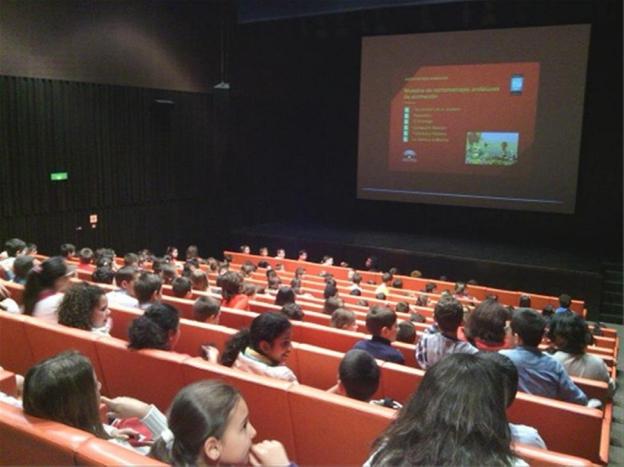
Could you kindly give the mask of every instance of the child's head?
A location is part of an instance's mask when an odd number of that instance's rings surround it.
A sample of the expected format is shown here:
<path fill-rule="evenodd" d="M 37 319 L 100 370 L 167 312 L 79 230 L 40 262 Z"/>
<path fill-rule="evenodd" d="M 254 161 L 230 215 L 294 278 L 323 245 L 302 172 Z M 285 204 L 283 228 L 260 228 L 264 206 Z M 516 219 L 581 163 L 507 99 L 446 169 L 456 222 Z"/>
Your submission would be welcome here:
<path fill-rule="evenodd" d="M 351 290 L 349 294 L 353 296 L 360 296 L 362 295 L 362 291 L 358 288 L 355 288 Z"/>
<path fill-rule="evenodd" d="M 100 438 L 105 439 L 109 438 L 104 429 L 100 420 L 99 407 L 100 399 L 99 384 L 95 378 L 93 368 L 88 358 L 75 351 L 67 351 L 44 360 L 31 367 L 25 376 L 23 400 L 23 409 L 25 414 L 54 421 L 86 431 Z"/>
<path fill-rule="evenodd" d="M 525 294 L 521 294 L 519 298 L 519 302 L 518 306 L 522 308 L 531 308 L 531 298 L 529 295 Z"/>
<path fill-rule="evenodd" d="M 177 276 L 177 272 L 176 267 L 172 264 L 165 263 L 161 265 L 161 269 L 160 274 L 162 278 L 164 284 L 171 285 Z"/>
<path fill-rule="evenodd" d="M 492 344 L 501 344 L 505 341 L 507 320 L 508 321 L 511 315 L 509 311 L 502 305 L 499 302 L 487 299 L 483 301 L 476 307 L 467 320 L 466 327 L 466 334 L 469 339 L 473 340 L 477 338 Z"/>
<path fill-rule="evenodd" d="M 175 278 L 172 283 L 172 289 L 174 297 L 183 298 L 187 298 L 191 293 L 192 285 L 190 279 L 184 276 L 180 276 Z"/>
<path fill-rule="evenodd" d="M 514 312 L 511 322 L 512 331 L 518 336 L 521 341 L 518 344 L 533 347 L 537 347 L 540 343 L 544 334 L 546 323 L 543 317 L 531 309 L 525 308 L 517 308 Z"/>
<path fill-rule="evenodd" d="M 231 366 L 237 358 L 239 352 L 248 347 L 268 358 L 273 364 L 277 365 L 286 361 L 292 348 L 291 337 L 291 329 L 292 325 L 287 317 L 281 313 L 270 312 L 260 314 L 253 320 L 249 329 L 243 330 L 233 336 L 227 343 L 221 358 L 224 365 Z"/>
<path fill-rule="evenodd" d="M 339 329 L 347 330 L 352 331 L 357 331 L 357 325 L 355 313 L 349 310 L 342 308 L 337 308 L 331 315 L 331 327 Z"/>
<path fill-rule="evenodd" d="M 339 308 L 343 307 L 343 301 L 339 298 L 334 296 L 326 299 L 324 305 L 323 313 L 326 314 L 330 315 L 336 310 Z"/>
<path fill-rule="evenodd" d="M 282 259 L 286 257 L 286 254 L 284 249 L 282 248 L 278 248 L 276 253 L 276 257 Z"/>
<path fill-rule="evenodd" d="M 186 250 L 185 256 L 187 260 L 197 258 L 198 256 L 198 247 L 195 245 L 189 245 Z"/>
<path fill-rule="evenodd" d="M 441 297 L 434 309 L 434 319 L 442 332 L 455 333 L 457 329 L 462 323 L 464 314 L 462 305 L 454 298 L 449 296 L 447 297 Z"/>
<path fill-rule="evenodd" d="M 239 250 L 241 253 L 245 254 L 249 254 L 251 253 L 251 249 L 249 245 L 243 244 L 244 245 L 240 245 Z"/>
<path fill-rule="evenodd" d="M 93 260 L 94 256 L 94 253 L 92 249 L 88 248 L 82 248 L 79 253 L 79 262 L 82 264 L 91 264 Z"/>
<path fill-rule="evenodd" d="M 85 330 L 89 330 L 101 327 L 105 325 L 110 314 L 108 307 L 108 300 L 103 290 L 96 286 L 84 282 L 82 283 L 73 285 L 67 289 L 58 308 L 58 323 L 67 326 Z"/>
<path fill-rule="evenodd" d="M 250 261 L 246 261 L 246 262 L 242 264 L 240 269 L 241 273 L 244 277 L 249 277 L 255 272 L 257 268 L 255 264 Z"/>
<path fill-rule="evenodd" d="M 28 274 L 23 295 L 24 307 L 25 313 L 30 315 L 34 311 L 34 307 L 39 298 L 39 294 L 44 290 L 52 290 L 56 292 L 61 292 L 69 285 L 69 276 L 73 273 L 68 267 L 62 257 L 51 257 L 42 262 L 40 265 L 34 266 Z"/>
<path fill-rule="evenodd" d="M 308 255 L 306 250 L 304 249 L 298 251 L 298 260 L 301 261 L 307 261 Z"/>
<path fill-rule="evenodd" d="M 560 307 L 567 308 L 569 308 L 571 304 L 572 300 L 571 296 L 567 294 L 562 294 L 561 296 L 560 294 L 559 301 Z"/>
<path fill-rule="evenodd" d="M 228 271 L 218 277 L 217 281 L 217 285 L 222 288 L 222 297 L 227 301 L 228 301 L 238 294 L 240 294 L 243 280 L 242 276 L 238 273 L 233 271 Z"/>
<path fill-rule="evenodd" d="M 409 313 L 410 311 L 409 304 L 406 302 L 398 302 L 395 307 L 395 311 L 398 313 Z"/>
<path fill-rule="evenodd" d="M 435 283 L 430 282 L 426 284 L 425 283 L 425 287 L 424 291 L 427 293 L 433 293 L 437 286 Z"/>
<path fill-rule="evenodd" d="M 592 335 L 586 322 L 581 316 L 573 313 L 562 313 L 555 316 L 551 322 L 549 336 L 554 342 L 559 350 L 575 355 L 584 355 L 587 346 L 592 342 Z"/>
<path fill-rule="evenodd" d="M 339 366 L 339 383 L 343 393 L 348 397 L 367 402 L 370 400 L 379 387 L 380 375 L 380 370 L 378 365 L 374 358 L 367 352 L 362 350 L 354 349 L 347 352 L 343 358 Z"/>
<path fill-rule="evenodd" d="M 135 295 L 140 304 L 149 303 L 158 300 L 162 285 L 162 281 L 159 275 L 145 272 L 139 275 L 134 284 Z"/>
<path fill-rule="evenodd" d="M 391 285 L 393 288 L 402 289 L 403 287 L 403 283 L 402 279 L 398 278 L 394 278 Z"/>
<path fill-rule="evenodd" d="M 202 269 L 196 269 L 191 272 L 190 277 L 191 282 L 192 286 L 192 289 L 200 291 L 206 291 L 209 285 L 208 278 L 206 274 Z"/>
<path fill-rule="evenodd" d="M 373 336 L 382 337 L 391 341 L 396 340 L 397 328 L 396 324 L 397 318 L 396 313 L 387 307 L 378 305 L 372 306 L 366 316 L 366 326 L 368 330 Z"/>
<path fill-rule="evenodd" d="M 174 246 L 167 246 L 165 254 L 165 256 L 167 256 L 173 261 L 175 261 L 178 257 L 179 251 L 178 253 L 178 248 Z"/>
<path fill-rule="evenodd" d="M 124 266 L 118 270 L 115 274 L 115 282 L 117 286 L 122 289 L 127 291 L 127 293 L 133 296 L 135 295 L 134 288 L 134 284 L 137 277 L 137 271 L 134 267 L 128 266 Z"/>
<path fill-rule="evenodd" d="M 18 238 L 14 238 L 5 242 L 4 247 L 9 257 L 16 257 L 23 253 L 23 252 L 26 247 L 26 243 L 22 240 Z"/>
<path fill-rule="evenodd" d="M 115 276 L 115 272 L 111 267 L 107 266 L 96 267 L 91 276 L 92 281 L 97 283 L 106 284 L 113 284 Z"/>
<path fill-rule="evenodd" d="M 280 311 L 290 320 L 297 320 L 299 321 L 303 320 L 304 316 L 303 310 L 299 304 L 292 302 L 285 304 Z"/>
<path fill-rule="evenodd" d="M 275 305 L 282 306 L 287 304 L 294 303 L 296 299 L 294 291 L 291 287 L 280 287 L 275 297 Z"/>
<path fill-rule="evenodd" d="M 262 256 L 268 256 L 268 247 L 260 247 L 259 250 L 259 255 Z"/>
<path fill-rule="evenodd" d="M 153 446 L 151 453 L 161 460 L 173 465 L 246 465 L 250 463 L 250 452 L 256 431 L 249 420 L 249 410 L 245 401 L 236 388 L 224 382 L 215 380 L 209 381 L 204 380 L 190 385 L 182 389 L 173 400 L 168 416 L 168 426 L 173 434 L 173 442 L 168 448 L 165 441 L 161 439 Z"/>
<path fill-rule="evenodd" d="M 25 282 L 29 272 L 34 266 L 34 257 L 26 255 L 17 256 L 13 264 L 14 281 L 19 282 Z"/>
<path fill-rule="evenodd" d="M 75 255 L 76 248 L 73 244 L 69 243 L 65 243 L 60 246 L 60 256 L 61 256 L 67 259 L 71 258 Z"/>
<path fill-rule="evenodd" d="M 332 297 L 336 297 L 338 294 L 338 289 L 336 285 L 331 283 L 330 283 L 325 286 L 325 288 L 323 294 L 325 299 L 328 299 Z"/>
<path fill-rule="evenodd" d="M 416 340 L 416 330 L 414 324 L 410 321 L 404 320 L 398 323 L 398 327 L 396 339 L 397 341 L 412 344 L 414 344 Z"/>
<path fill-rule="evenodd" d="M 214 324 L 218 324 L 220 312 L 220 303 L 211 297 L 203 296 L 197 299 L 194 303 L 192 312 L 194 320 Z"/>
<path fill-rule="evenodd" d="M 127 267 L 137 267 L 139 266 L 140 256 L 134 253 L 127 253 L 124 257 L 124 266 Z"/>
<path fill-rule="evenodd" d="M 354 284 L 358 285 L 360 284 L 362 280 L 362 275 L 360 274 L 361 273 L 355 272 L 352 277 L 351 279 Z"/>
<path fill-rule="evenodd" d="M 389 286 L 391 283 L 393 279 L 393 274 L 389 272 L 385 272 L 384 274 L 383 272 L 381 279 L 383 283 Z"/>
<path fill-rule="evenodd" d="M 133 321 L 128 331 L 129 339 L 128 348 L 136 350 L 147 348 L 166 350 L 170 350 L 174 348 L 179 338 L 179 314 L 178 310 L 169 304 L 162 303 L 158 303 L 151 306 L 145 311 L 143 315 Z"/>

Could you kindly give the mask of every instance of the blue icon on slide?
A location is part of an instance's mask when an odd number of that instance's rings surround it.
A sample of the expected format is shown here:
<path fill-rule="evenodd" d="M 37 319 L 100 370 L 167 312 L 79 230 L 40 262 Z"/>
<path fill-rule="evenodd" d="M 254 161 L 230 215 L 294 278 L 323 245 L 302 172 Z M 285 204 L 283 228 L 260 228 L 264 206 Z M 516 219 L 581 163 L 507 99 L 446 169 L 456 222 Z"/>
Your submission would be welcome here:
<path fill-rule="evenodd" d="M 521 94 L 523 90 L 524 80 L 524 76 L 521 74 L 513 74 L 510 80 L 510 90 L 511 94 L 515 95 L 519 95 Z"/>

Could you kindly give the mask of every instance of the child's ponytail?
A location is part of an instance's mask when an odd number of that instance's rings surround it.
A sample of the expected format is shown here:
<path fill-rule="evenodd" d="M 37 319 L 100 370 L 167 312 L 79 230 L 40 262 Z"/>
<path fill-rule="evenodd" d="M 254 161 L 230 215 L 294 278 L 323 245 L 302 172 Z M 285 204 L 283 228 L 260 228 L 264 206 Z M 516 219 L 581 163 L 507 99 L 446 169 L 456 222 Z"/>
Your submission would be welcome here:
<path fill-rule="evenodd" d="M 226 343 L 223 351 L 221 355 L 221 364 L 225 366 L 232 367 L 240 352 L 242 351 L 251 344 L 251 339 L 250 330 L 246 328 L 233 335 Z"/>

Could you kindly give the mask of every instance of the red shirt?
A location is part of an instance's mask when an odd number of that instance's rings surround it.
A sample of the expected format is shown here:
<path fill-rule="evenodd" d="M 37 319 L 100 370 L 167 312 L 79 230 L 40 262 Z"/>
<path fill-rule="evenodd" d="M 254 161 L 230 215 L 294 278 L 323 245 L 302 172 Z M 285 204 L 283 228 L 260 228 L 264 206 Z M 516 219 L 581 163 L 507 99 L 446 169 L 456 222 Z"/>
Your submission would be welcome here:
<path fill-rule="evenodd" d="M 237 294 L 228 301 L 224 298 L 222 299 L 221 306 L 225 307 L 250 311 L 249 302 L 249 297 L 244 294 Z"/>

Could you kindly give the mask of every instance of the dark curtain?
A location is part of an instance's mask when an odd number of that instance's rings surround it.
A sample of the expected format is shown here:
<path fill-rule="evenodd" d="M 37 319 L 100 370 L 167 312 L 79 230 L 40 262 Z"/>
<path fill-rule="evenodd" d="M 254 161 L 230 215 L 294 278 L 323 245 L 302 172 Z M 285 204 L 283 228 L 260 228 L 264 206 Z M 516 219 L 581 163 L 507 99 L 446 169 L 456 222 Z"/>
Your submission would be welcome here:
<path fill-rule="evenodd" d="M 219 174 L 224 164 L 227 145 L 222 142 L 226 135 L 220 135 L 220 149 L 215 148 L 216 126 L 221 110 L 215 110 L 213 95 L 20 77 L 0 76 L 0 241 L 16 236 L 35 242 L 52 254 L 63 240 L 93 247 L 105 244 L 126 250 L 144 247 L 158 249 L 169 243 L 193 241 L 207 246 L 222 214 L 221 199 L 209 195 L 226 192 L 227 186 Z M 100 213 L 100 224 L 92 231 L 88 222 L 89 212 Z M 52 182 L 50 172 L 69 172 L 68 181 Z"/>
<path fill-rule="evenodd" d="M 3 178 L 0 190 L 0 216 L 6 217 L 82 209 L 91 209 L 202 197 L 206 178 L 214 165 L 212 96 L 208 95 L 84 83 L 2 76 L 0 80 L 0 170 Z M 69 181 L 51 182 L 48 174 L 58 171 L 69 172 Z"/>

